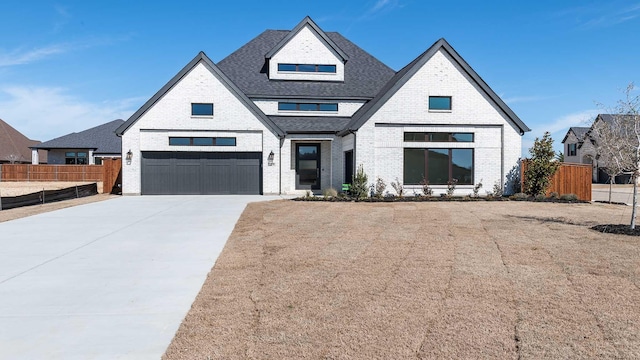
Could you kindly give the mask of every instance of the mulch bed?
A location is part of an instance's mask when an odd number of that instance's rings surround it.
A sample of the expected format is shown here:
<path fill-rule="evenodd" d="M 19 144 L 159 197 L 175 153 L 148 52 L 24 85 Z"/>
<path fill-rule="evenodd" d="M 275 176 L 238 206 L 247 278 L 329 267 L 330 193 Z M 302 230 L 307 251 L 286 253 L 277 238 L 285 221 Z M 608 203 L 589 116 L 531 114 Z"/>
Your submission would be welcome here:
<path fill-rule="evenodd" d="M 633 236 L 640 236 L 640 227 L 636 227 L 635 229 L 631 229 L 629 224 L 603 224 L 601 225 L 597 225 L 590 228 L 603 233 L 616 234 L 626 235 Z"/>

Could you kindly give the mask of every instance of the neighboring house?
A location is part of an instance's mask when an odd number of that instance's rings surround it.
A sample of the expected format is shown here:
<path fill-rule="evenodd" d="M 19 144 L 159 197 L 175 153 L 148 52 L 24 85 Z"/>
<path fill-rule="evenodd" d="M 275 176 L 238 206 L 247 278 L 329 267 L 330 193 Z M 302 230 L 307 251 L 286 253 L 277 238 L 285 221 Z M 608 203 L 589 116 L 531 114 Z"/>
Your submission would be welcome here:
<path fill-rule="evenodd" d="M 36 145 L 31 147 L 33 154 L 32 164 L 39 164 L 38 157 L 34 155 L 39 151 L 44 150 L 48 152 L 48 164 L 71 164 L 90 165 L 94 164 L 98 165 L 102 164 L 102 158 L 108 158 L 121 157 L 121 138 L 115 134 L 115 130 L 125 122 L 119 119 L 77 133 L 73 133 L 56 138 Z"/>
<path fill-rule="evenodd" d="M 571 127 L 561 142 L 564 144 L 564 162 L 573 163 L 592 164 L 592 159 L 594 156 L 590 151 L 587 155 L 585 152 L 586 149 L 582 149 L 586 136 L 590 129 L 590 127 Z M 587 141 L 591 141 L 588 138 Z"/>
<path fill-rule="evenodd" d="M 292 194 L 342 187 L 362 165 L 372 184 L 380 176 L 387 184 L 398 179 L 410 193 L 421 189 L 420 183 L 426 178 L 436 193 L 445 193 L 448 181 L 458 179 L 457 194 L 468 194 L 480 180 L 489 188 L 497 183 L 512 191 L 507 174 L 518 166 L 522 134 L 530 130 L 445 40 L 441 39 L 397 73 L 338 33 L 323 31 L 307 16 L 291 31 L 267 30 L 215 65 L 202 51 L 122 125 L 116 132 L 122 137 L 122 152 L 132 156 L 123 167 L 123 194 Z"/>
<path fill-rule="evenodd" d="M 40 143 L 40 141 L 29 139 L 0 118 L 0 164 L 5 163 L 28 164 L 32 162 L 32 153 L 30 147 Z M 47 162 L 46 153 L 41 152 L 40 155 L 44 162 Z"/>

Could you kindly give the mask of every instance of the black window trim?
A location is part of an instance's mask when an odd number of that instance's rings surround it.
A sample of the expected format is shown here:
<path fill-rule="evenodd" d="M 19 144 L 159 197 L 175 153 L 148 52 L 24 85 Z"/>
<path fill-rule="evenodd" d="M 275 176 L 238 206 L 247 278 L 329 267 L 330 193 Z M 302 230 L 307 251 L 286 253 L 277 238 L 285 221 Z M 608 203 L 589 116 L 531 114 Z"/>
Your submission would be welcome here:
<path fill-rule="evenodd" d="M 452 96 L 436 95 L 430 95 L 428 98 L 428 109 L 429 111 L 438 112 L 448 112 L 452 111 L 453 104 L 452 103 Z M 448 98 L 449 100 L 449 108 L 447 109 L 433 109 L 431 108 L 430 99 L 432 98 Z"/>
<path fill-rule="evenodd" d="M 417 131 L 405 131 L 403 137 L 404 142 L 422 142 L 445 143 L 475 143 L 475 133 L 471 132 L 449 132 L 427 131 L 423 132 Z M 454 140 L 454 134 L 470 134 L 473 139 L 470 141 L 460 141 Z M 444 141 L 438 140 L 428 140 L 427 137 L 432 138 L 431 134 L 448 134 L 448 140 Z M 424 140 L 407 140 L 407 134 L 424 134 Z"/>
<path fill-rule="evenodd" d="M 237 137 L 207 137 L 199 136 L 191 137 L 170 136 L 168 139 L 169 146 L 237 146 Z M 205 138 L 212 139 L 212 144 L 208 145 L 194 144 L 194 139 L 200 139 Z M 172 139 L 189 139 L 189 144 L 171 144 Z M 218 144 L 218 139 L 233 139 L 233 145 Z"/>
<path fill-rule="evenodd" d="M 403 169 L 405 165 L 404 162 L 404 157 L 405 157 L 404 153 L 406 149 L 419 150 L 423 150 L 424 155 L 424 159 L 425 173 L 423 176 L 427 180 L 429 176 L 428 171 L 428 167 L 429 163 L 426 154 L 429 150 L 448 150 L 448 156 L 449 160 L 448 169 L 448 180 L 449 182 L 453 180 L 453 173 L 452 150 L 471 150 L 471 162 L 472 166 L 471 171 L 471 184 L 466 184 L 458 182 L 458 185 L 465 186 L 473 186 L 475 183 L 475 148 L 442 148 L 432 147 L 428 148 L 418 147 L 415 148 L 411 147 L 404 147 L 403 150 Z M 403 170 L 403 182 L 407 185 L 422 185 L 420 184 L 408 183 L 404 177 L 404 168 Z M 448 185 L 446 184 L 431 184 L 429 185 L 441 186 Z"/>
<path fill-rule="evenodd" d="M 296 102 L 286 101 L 278 102 L 278 111 L 301 111 L 308 112 L 306 111 L 327 112 L 334 112 L 334 113 L 339 111 L 339 103 L 335 103 L 313 102 Z M 291 104 L 295 105 L 295 109 L 280 109 L 281 104 Z M 314 110 L 305 110 L 301 109 L 301 105 L 315 105 L 316 109 Z M 335 105 L 335 110 L 322 110 L 321 107 L 323 105 Z"/>
<path fill-rule="evenodd" d="M 215 112 L 214 105 L 213 103 L 207 103 L 199 102 L 193 103 L 192 101 L 191 106 L 191 116 L 194 117 L 211 117 L 213 116 Z M 194 105 L 210 105 L 211 107 L 211 114 L 194 114 Z"/>

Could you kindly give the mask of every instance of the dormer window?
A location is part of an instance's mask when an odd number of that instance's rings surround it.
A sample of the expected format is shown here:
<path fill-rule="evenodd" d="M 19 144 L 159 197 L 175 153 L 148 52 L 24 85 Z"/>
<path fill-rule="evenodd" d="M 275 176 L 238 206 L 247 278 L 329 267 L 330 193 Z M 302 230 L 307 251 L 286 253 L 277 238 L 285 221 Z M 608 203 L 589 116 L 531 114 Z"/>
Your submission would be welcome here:
<path fill-rule="evenodd" d="M 337 70 L 336 65 L 331 65 L 309 64 L 294 64 L 278 63 L 278 71 L 289 72 L 318 73 L 331 73 L 335 74 Z"/>
<path fill-rule="evenodd" d="M 305 103 L 283 102 L 278 102 L 278 111 L 322 111 L 338 112 L 338 103 Z"/>

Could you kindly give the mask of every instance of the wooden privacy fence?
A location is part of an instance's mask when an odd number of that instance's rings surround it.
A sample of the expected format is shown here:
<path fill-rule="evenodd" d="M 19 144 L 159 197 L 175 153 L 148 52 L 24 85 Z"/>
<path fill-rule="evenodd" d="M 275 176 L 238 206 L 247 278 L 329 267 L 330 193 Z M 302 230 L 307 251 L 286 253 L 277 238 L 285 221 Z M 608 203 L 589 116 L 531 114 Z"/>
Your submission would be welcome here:
<path fill-rule="evenodd" d="M 75 181 L 88 182 L 103 182 L 103 192 L 113 192 L 116 187 L 121 181 L 121 172 L 122 162 L 120 158 L 109 159 L 105 158 L 102 165 L 60 165 L 4 164 L 0 165 L 0 181 L 25 181 L 29 182 L 42 181 L 60 181 L 71 182 Z"/>
<path fill-rule="evenodd" d="M 560 195 L 567 194 L 575 194 L 581 200 L 592 201 L 592 166 L 587 164 L 559 163 L 561 164 L 552 178 L 550 185 L 547 191 L 547 196 L 554 191 Z M 528 160 L 522 160 L 521 165 L 521 181 L 522 189 L 524 190 L 524 184 L 526 180 L 524 175 L 528 165 Z"/>

